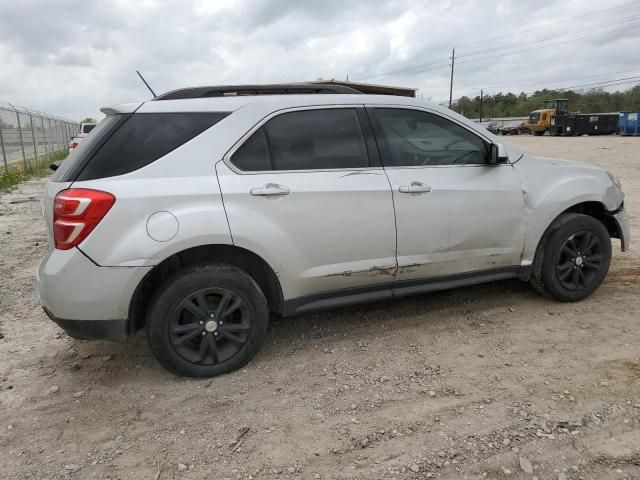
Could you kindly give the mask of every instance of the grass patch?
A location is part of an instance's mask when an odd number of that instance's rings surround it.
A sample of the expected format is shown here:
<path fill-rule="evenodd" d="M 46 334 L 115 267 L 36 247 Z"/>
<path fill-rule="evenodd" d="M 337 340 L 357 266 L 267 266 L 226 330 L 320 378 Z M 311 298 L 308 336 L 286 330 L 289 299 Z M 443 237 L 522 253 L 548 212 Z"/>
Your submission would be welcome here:
<path fill-rule="evenodd" d="M 28 164 L 33 167 L 25 171 L 23 163 L 17 163 L 9 168 L 0 178 L 0 191 L 6 191 L 10 190 L 19 184 L 31 178 L 39 178 L 44 177 L 51 173 L 49 165 L 55 161 L 64 160 L 68 155 L 68 151 L 63 150 L 50 154 L 48 162 L 45 155 L 40 155 L 40 159 L 36 166 L 35 157 L 28 158 Z"/>

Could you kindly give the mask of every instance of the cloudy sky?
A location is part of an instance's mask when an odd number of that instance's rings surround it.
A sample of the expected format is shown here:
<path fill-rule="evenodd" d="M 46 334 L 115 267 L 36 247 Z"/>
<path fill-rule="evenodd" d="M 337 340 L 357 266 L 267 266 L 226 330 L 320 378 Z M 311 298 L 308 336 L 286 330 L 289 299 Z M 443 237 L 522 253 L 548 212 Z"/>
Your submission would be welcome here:
<path fill-rule="evenodd" d="M 247 0 L 173 1 L 0 0 L 0 100 L 76 119 L 99 115 L 100 106 L 143 100 L 151 97 L 134 72 L 139 68 L 157 93 L 187 86 L 298 81 L 331 78 L 416 87 L 424 98 L 434 101 L 448 100 L 451 47 L 457 47 L 454 97 L 478 94 L 481 87 L 491 94 L 498 91 L 530 92 L 539 87 L 604 86 L 610 89 L 628 89 L 640 74 L 640 1 L 540 0 L 533 2 L 490 0 L 391 0 L 387 1 L 343 0 Z"/>

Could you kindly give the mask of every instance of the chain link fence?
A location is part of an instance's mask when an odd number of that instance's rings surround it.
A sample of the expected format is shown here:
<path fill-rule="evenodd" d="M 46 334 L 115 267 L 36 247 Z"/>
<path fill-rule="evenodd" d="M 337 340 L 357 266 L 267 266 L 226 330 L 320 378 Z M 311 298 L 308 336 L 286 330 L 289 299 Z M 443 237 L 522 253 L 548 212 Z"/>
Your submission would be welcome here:
<path fill-rule="evenodd" d="M 0 174 L 6 174 L 12 169 L 22 169 L 26 172 L 33 172 L 39 169 L 43 162 L 50 163 L 55 155 L 68 150 L 70 138 L 78 131 L 79 123 L 67 120 L 58 116 L 50 115 L 0 101 L 0 162 Z"/>

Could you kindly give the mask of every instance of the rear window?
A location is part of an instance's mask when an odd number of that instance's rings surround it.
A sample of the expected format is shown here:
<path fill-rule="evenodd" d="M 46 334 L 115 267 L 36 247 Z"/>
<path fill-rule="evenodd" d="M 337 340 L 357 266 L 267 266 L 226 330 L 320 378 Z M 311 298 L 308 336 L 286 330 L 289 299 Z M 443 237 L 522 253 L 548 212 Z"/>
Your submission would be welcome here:
<path fill-rule="evenodd" d="M 339 109 L 317 109 L 285 113 L 277 116 L 270 120 L 250 137 L 232 156 L 231 161 L 238 169 L 245 171 L 339 169 L 368 168 L 369 162 L 366 147 L 356 110 L 341 108 Z"/>
<path fill-rule="evenodd" d="M 101 122 L 76 152 L 63 162 L 53 181 L 73 181 L 89 180 L 125 174 L 143 167 L 164 156 L 201 133 L 230 114 L 226 112 L 194 112 L 190 113 L 145 113 L 111 116 Z M 68 161 L 72 165 L 65 165 Z"/>
<path fill-rule="evenodd" d="M 96 125 L 95 124 L 92 124 L 88 125 L 83 125 L 82 128 L 82 133 L 88 133 L 92 131 Z"/>

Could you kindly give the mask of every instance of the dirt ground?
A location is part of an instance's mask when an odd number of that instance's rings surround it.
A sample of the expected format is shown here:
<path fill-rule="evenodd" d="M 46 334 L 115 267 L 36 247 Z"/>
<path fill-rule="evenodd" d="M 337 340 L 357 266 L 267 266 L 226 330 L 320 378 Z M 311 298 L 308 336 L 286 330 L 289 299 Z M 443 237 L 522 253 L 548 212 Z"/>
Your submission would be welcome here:
<path fill-rule="evenodd" d="M 616 240 L 613 267 L 605 283 L 590 299 L 572 305 L 545 300 L 516 280 L 274 321 L 268 338 L 257 358 L 241 371 L 211 380 L 192 380 L 171 376 L 154 361 L 142 336 L 125 345 L 72 340 L 43 315 L 37 300 L 35 269 L 47 249 L 39 202 L 43 181 L 29 182 L 0 197 L 0 478 L 243 479 L 472 479 L 640 479 L 640 138 L 601 137 L 561 138 L 523 136 L 508 139 L 530 153 L 589 161 L 605 167 L 622 177 L 635 240 L 629 252 L 621 254 Z M 68 288 L 83 288 L 81 280 Z"/>

